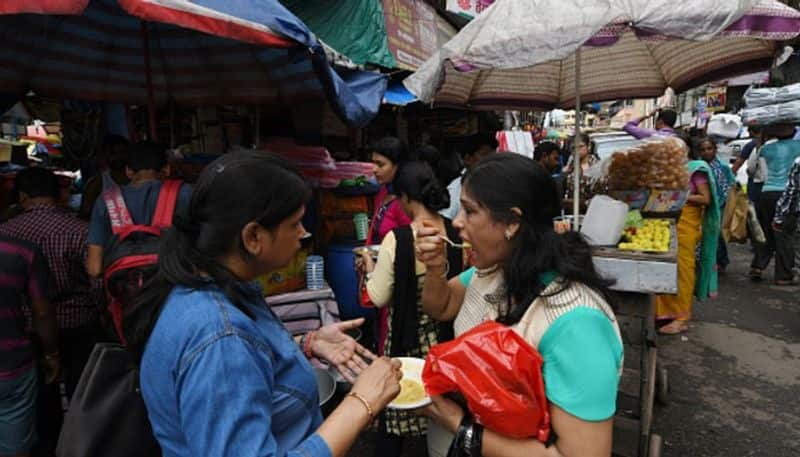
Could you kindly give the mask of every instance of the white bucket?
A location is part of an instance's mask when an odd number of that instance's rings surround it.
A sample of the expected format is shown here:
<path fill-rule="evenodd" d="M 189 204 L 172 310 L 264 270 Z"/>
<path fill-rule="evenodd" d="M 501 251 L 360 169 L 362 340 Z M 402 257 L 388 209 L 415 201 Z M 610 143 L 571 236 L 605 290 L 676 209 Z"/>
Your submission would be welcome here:
<path fill-rule="evenodd" d="M 600 195 L 592 198 L 582 224 L 580 231 L 591 245 L 608 246 L 617 244 L 620 240 L 629 208 L 627 204 L 604 195 Z"/>

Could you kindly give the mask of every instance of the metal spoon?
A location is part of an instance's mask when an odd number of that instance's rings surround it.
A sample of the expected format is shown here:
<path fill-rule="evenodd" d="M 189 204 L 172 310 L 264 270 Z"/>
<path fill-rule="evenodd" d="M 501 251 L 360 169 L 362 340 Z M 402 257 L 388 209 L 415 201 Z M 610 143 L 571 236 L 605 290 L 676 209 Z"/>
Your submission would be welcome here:
<path fill-rule="evenodd" d="M 443 235 L 438 235 L 438 237 L 454 248 L 459 249 L 471 248 L 471 244 L 467 242 L 461 243 L 463 244 L 456 243 L 451 240 L 447 237 Z"/>

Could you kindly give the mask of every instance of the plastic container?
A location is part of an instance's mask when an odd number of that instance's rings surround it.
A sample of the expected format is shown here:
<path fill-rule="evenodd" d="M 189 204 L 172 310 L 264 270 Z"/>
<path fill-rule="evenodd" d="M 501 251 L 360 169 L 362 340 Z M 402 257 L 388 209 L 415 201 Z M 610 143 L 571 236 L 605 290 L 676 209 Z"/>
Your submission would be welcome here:
<path fill-rule="evenodd" d="M 314 255 L 308 257 L 306 260 L 306 288 L 310 290 L 319 290 L 325 288 L 324 269 L 324 259 L 320 256 Z"/>
<path fill-rule="evenodd" d="M 582 225 L 580 231 L 591 245 L 607 246 L 616 245 L 620 240 L 629 208 L 627 204 L 604 195 L 600 195 L 593 198 L 590 203 Z"/>
<path fill-rule="evenodd" d="M 353 244 L 336 244 L 329 246 L 328 254 L 326 258 L 326 266 L 328 282 L 335 295 L 339 307 L 340 317 L 344 320 L 372 316 L 375 310 L 362 307 L 358 300 L 358 279 L 354 264 L 354 257 L 353 249 L 359 245 Z"/>
<path fill-rule="evenodd" d="M 369 228 L 369 216 L 365 213 L 358 213 L 353 216 L 353 221 L 355 229 L 356 237 L 358 240 L 363 241 L 367 239 Z"/>

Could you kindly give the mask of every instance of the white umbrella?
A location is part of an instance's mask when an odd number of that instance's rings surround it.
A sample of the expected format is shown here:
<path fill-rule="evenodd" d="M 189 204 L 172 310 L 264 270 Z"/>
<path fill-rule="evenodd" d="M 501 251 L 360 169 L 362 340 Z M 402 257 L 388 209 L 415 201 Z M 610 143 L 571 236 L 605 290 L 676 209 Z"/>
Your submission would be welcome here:
<path fill-rule="evenodd" d="M 575 106 L 579 112 L 581 102 L 627 98 L 660 96 L 668 86 L 678 91 L 713 80 L 766 68 L 771 64 L 776 48 L 775 41 L 793 38 L 800 33 L 800 12 L 773 0 L 694 0 L 690 1 L 658 0 L 635 2 L 628 0 L 504 0 L 495 3 L 469 24 L 403 83 L 423 102 L 476 109 L 545 108 Z M 579 204 L 579 170 L 576 166 L 574 208 L 577 216 Z M 576 121 L 576 135 L 581 125 Z"/>

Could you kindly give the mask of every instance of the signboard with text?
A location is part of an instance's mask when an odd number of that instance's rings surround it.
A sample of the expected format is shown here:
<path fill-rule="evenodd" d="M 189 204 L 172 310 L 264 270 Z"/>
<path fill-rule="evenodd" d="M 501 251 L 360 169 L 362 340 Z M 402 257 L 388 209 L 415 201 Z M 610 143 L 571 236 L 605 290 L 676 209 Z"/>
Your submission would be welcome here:
<path fill-rule="evenodd" d="M 711 112 L 722 112 L 726 110 L 727 86 L 709 86 L 706 91 L 706 111 Z"/>
<path fill-rule="evenodd" d="M 396 60 L 400 69 L 415 70 L 435 52 L 440 46 L 439 19 L 433 7 L 420 0 L 383 0 L 386 29 L 389 48 Z"/>

